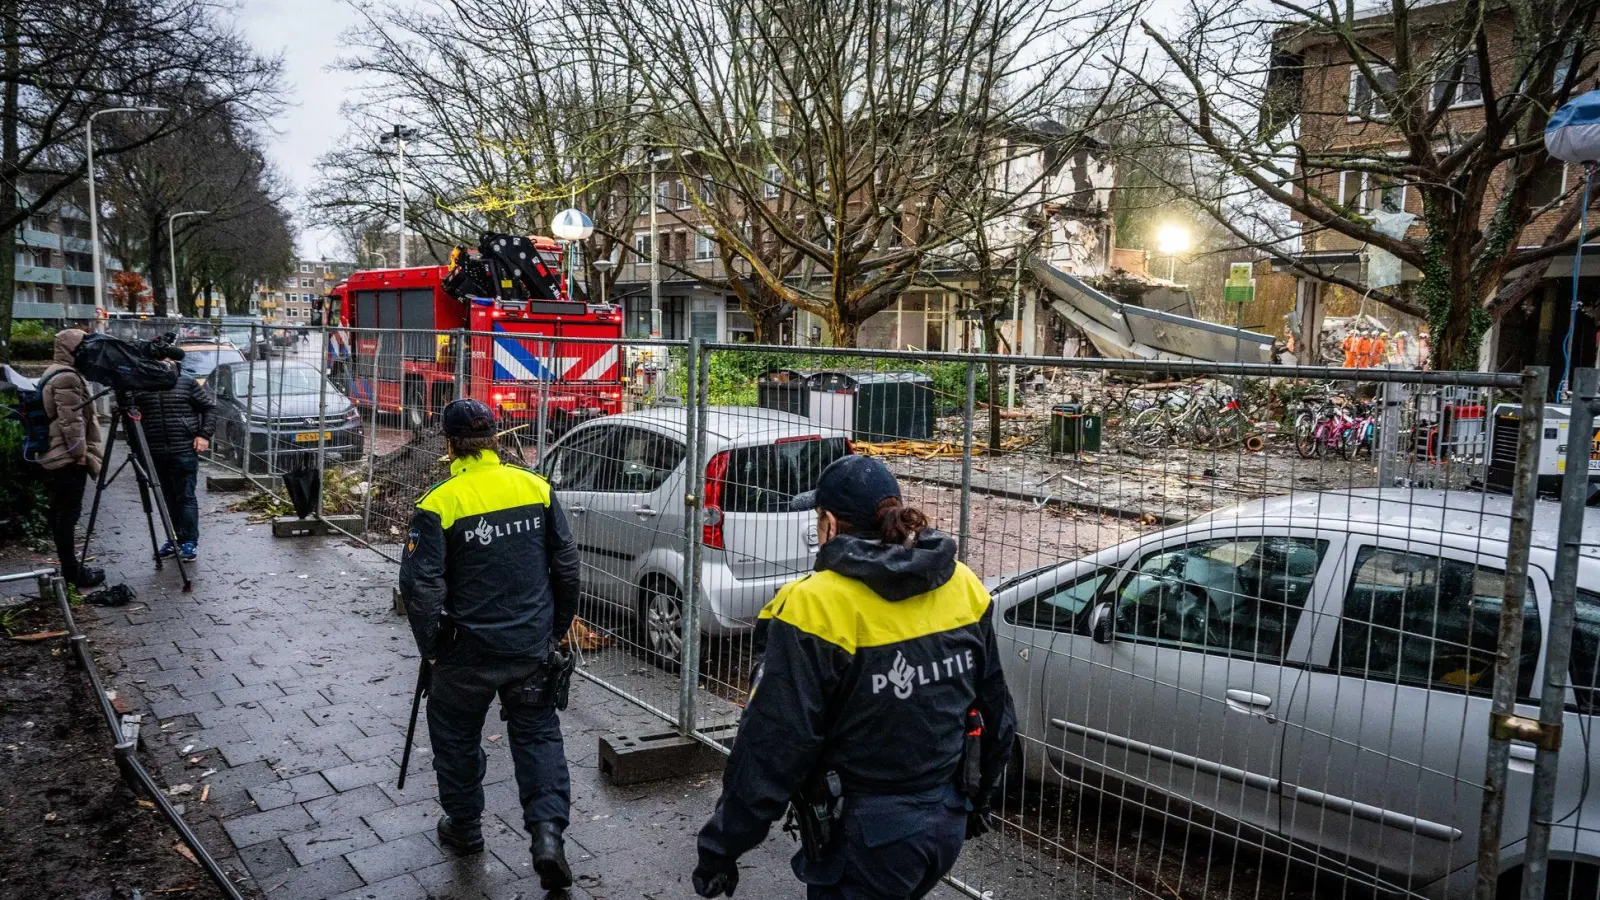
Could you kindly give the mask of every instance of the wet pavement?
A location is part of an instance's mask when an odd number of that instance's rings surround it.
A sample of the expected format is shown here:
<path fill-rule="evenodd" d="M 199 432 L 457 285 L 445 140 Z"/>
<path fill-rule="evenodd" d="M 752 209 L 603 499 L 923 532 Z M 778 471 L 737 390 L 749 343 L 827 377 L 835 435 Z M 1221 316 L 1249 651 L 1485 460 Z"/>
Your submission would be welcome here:
<path fill-rule="evenodd" d="M 92 551 L 113 582 L 125 582 L 139 593 L 136 604 L 91 616 L 91 637 L 109 685 L 131 712 L 144 714 L 142 758 L 164 783 L 204 842 L 246 888 L 272 900 L 452 898 L 506 900 L 544 896 L 530 866 L 510 760 L 496 712 L 490 712 L 484 745 L 489 755 L 485 854 L 459 858 L 439 848 L 432 829 L 439 813 L 423 723 L 404 792 L 395 786 L 418 658 L 408 628 L 391 607 L 394 566 L 344 538 L 273 538 L 269 526 L 225 509 L 243 496 L 201 492 L 201 559 L 191 565 L 194 593 L 183 594 L 174 564 L 156 572 L 150 562 L 148 536 L 130 472 L 108 491 Z M 573 814 L 567 838 L 578 898 L 690 897 L 695 833 L 716 802 L 720 773 L 617 788 L 600 776 L 597 743 L 604 734 L 660 728 L 659 720 L 592 684 L 576 681 L 571 707 L 562 717 L 573 781 Z M 787 862 L 795 845 L 777 833 L 741 862 L 740 896 L 799 896 Z M 1019 862 L 995 859 L 982 866 L 992 878 L 1034 877 Z M 960 894 L 944 886 L 932 895 L 947 900 Z"/>

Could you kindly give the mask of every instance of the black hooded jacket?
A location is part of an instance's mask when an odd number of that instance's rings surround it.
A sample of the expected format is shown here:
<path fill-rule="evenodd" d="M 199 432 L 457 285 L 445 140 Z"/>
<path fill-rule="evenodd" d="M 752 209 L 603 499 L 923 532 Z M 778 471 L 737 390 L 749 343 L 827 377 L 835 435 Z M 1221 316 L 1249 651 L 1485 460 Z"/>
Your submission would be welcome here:
<path fill-rule="evenodd" d="M 159 459 L 194 450 L 194 437 L 204 437 L 209 441 L 214 435 L 216 402 L 210 391 L 188 374 L 180 374 L 174 387 L 164 391 L 135 392 L 133 399 L 142 416 L 142 425 L 152 457 Z"/>
<path fill-rule="evenodd" d="M 915 794 L 957 781 L 962 752 L 966 711 L 976 707 L 986 722 L 982 746 L 983 798 L 992 791 L 1008 761 L 1017 722 L 996 649 L 990 598 L 978 577 L 957 559 L 954 540 L 929 529 L 909 548 L 841 534 L 819 550 L 815 572 L 785 586 L 760 614 L 765 653 L 725 772 L 723 794 L 699 838 L 700 853 L 733 860 L 760 843 L 811 772 L 838 772 L 846 796 Z"/>

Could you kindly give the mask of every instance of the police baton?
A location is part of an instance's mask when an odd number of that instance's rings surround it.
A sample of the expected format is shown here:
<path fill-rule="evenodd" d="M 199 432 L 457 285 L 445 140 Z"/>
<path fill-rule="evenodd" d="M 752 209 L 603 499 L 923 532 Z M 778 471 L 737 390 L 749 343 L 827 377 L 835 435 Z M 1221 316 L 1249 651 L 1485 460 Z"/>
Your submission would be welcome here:
<path fill-rule="evenodd" d="M 427 693 L 431 684 L 431 666 L 428 659 L 422 658 L 419 664 L 417 680 L 401 762 L 397 788 L 404 789 L 417 723 L 421 700 Z"/>

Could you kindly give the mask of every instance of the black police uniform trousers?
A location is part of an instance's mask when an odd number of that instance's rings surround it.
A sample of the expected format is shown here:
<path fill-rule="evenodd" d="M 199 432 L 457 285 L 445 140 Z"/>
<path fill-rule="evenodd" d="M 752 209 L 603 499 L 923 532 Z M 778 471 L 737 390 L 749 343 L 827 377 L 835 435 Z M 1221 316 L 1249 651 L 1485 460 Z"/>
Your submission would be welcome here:
<path fill-rule="evenodd" d="M 481 745 L 485 717 L 496 695 L 522 683 L 544 665 L 542 661 L 533 662 L 476 657 L 458 652 L 446 654 L 434 668 L 427 710 L 428 725 L 441 806 L 450 819 L 460 822 L 479 820 L 485 803 L 482 785 L 488 761 Z M 552 705 L 532 706 L 512 703 L 506 726 L 525 824 L 552 821 L 564 829 L 569 822 L 570 780 L 556 708 Z"/>
<path fill-rule="evenodd" d="M 841 819 L 842 831 L 820 863 L 809 862 L 803 851 L 795 855 L 791 864 L 797 878 L 807 885 L 807 900 L 917 900 L 929 893 L 954 866 L 965 840 L 968 802 L 952 785 L 916 794 L 884 796 L 858 795 L 844 797 Z"/>

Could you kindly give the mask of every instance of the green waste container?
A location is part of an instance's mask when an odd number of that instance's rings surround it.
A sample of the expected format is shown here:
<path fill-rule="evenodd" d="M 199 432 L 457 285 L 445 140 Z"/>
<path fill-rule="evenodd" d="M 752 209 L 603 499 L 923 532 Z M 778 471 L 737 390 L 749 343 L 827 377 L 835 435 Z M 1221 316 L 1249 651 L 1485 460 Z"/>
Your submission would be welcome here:
<path fill-rule="evenodd" d="M 1062 404 L 1053 406 L 1049 434 L 1049 449 L 1052 454 L 1073 454 L 1098 451 L 1101 446 L 1102 418 L 1099 414 L 1085 414 L 1081 404 Z"/>

